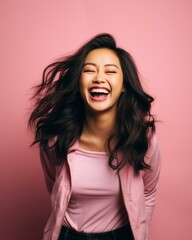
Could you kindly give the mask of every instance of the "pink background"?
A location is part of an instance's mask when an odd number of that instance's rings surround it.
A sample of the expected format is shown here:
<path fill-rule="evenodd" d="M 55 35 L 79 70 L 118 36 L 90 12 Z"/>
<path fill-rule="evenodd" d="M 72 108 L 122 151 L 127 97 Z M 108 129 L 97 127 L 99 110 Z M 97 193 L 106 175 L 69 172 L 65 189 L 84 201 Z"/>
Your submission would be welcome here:
<path fill-rule="evenodd" d="M 0 45 L 1 77 L 0 94 L 1 102 L 0 147 L 1 151 L 0 160 L 0 239 L 5 240 L 15 239 L 19 240 L 26 239 L 30 240 L 41 239 L 41 234 L 49 213 L 50 206 L 39 161 L 37 148 L 28 148 L 33 138 L 27 131 L 27 122 L 30 106 L 31 87 L 40 82 L 42 70 L 47 64 L 66 53 L 70 53 L 95 34 L 103 32 L 112 33 L 116 38 L 119 46 L 125 48 L 133 55 L 142 76 L 144 86 L 156 99 L 153 110 L 157 117 L 161 121 L 158 125 L 158 133 L 163 156 L 163 166 L 157 194 L 157 201 L 152 224 L 152 235 L 154 240 L 171 239 L 178 240 L 182 239 L 191 240 L 192 236 L 191 220 L 192 216 L 192 176 L 191 172 L 192 166 L 192 108 L 191 103 L 192 77 L 192 66 L 191 62 L 192 50 L 192 0 L 138 0 L 134 1 L 124 0 L 113 1 L 109 0 L 99 0 L 95 1 L 85 0 L 16 0 L 0 0 L 0 28 L 1 34 Z"/>

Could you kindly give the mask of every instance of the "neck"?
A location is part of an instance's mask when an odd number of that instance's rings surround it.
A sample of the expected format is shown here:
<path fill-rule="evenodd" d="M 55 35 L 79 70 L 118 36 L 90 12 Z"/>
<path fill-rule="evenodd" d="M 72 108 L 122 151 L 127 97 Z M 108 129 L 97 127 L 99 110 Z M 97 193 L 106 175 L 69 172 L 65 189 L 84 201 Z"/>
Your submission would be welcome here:
<path fill-rule="evenodd" d="M 90 114 L 86 114 L 86 119 L 84 123 L 83 131 L 80 138 L 80 145 L 82 148 L 99 151 L 105 151 L 106 149 L 106 141 L 109 136 L 113 133 L 116 126 L 116 118 L 110 114 L 105 113 L 99 114 L 92 114 L 88 113 Z"/>
<path fill-rule="evenodd" d="M 88 114 L 86 115 L 86 119 L 84 123 L 84 130 L 91 135 L 93 135 L 97 137 L 98 138 L 106 139 L 108 137 L 113 133 L 116 126 L 116 117 L 111 115 L 111 113 L 109 114 L 106 113 L 102 114 Z"/>

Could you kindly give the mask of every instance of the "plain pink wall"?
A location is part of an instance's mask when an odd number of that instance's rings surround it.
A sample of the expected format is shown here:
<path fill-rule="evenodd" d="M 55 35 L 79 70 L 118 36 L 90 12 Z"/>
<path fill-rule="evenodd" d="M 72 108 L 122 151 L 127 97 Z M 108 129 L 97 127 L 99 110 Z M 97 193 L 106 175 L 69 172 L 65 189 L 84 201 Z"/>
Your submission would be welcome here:
<path fill-rule="evenodd" d="M 37 148 L 29 149 L 32 137 L 27 131 L 27 121 L 30 105 L 28 100 L 31 95 L 31 87 L 40 81 L 42 70 L 49 63 L 55 59 L 78 48 L 81 44 L 94 35 L 101 32 L 109 32 L 115 36 L 120 46 L 125 48 L 133 55 L 142 76 L 144 86 L 156 99 L 153 111 L 162 122 L 158 124 L 158 133 L 163 156 L 163 166 L 157 196 L 157 202 L 152 224 L 152 235 L 154 240 L 171 239 L 178 240 L 183 239 L 192 240 L 191 220 L 192 212 L 192 176 L 191 172 L 192 166 L 192 126 L 192 106 L 191 95 L 192 83 L 191 74 L 192 66 L 191 62 L 192 50 L 192 0 L 140 0 L 136 1 L 122 0 L 115 1 L 107 0 L 92 1 L 88 0 L 40 0 L 0 0 L 1 58 L 1 80 L 0 90 L 1 106 L 0 110 L 1 118 L 0 130 L 1 138 L 0 147 L 1 151 L 0 180 L 0 239 L 4 240 L 13 239 L 19 240 L 26 239 L 30 240 L 41 239 L 41 234 L 50 210 L 49 198 L 45 188 L 42 172 L 40 166 Z"/>

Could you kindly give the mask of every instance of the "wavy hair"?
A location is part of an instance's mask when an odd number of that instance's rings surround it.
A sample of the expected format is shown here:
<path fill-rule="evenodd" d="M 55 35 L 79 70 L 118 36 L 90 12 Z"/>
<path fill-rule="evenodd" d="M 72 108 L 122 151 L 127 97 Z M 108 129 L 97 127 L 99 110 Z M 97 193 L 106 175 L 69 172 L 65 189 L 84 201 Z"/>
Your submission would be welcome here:
<path fill-rule="evenodd" d="M 145 155 L 149 147 L 149 140 L 151 135 L 155 130 L 155 120 L 150 111 L 152 102 L 154 101 L 153 97 L 146 93 L 142 87 L 136 65 L 130 54 L 121 48 L 116 47 L 116 42 L 113 36 L 105 33 L 106 34 L 100 34 L 94 37 L 73 54 L 65 57 L 47 66 L 44 70 L 41 83 L 35 87 L 35 92 L 32 98 L 34 103 L 34 107 L 30 115 L 28 123 L 29 127 L 34 133 L 35 136 L 32 145 L 38 143 L 49 159 L 55 164 L 60 164 L 64 162 L 67 156 L 69 149 L 80 136 L 82 132 L 85 118 L 84 105 L 79 90 L 79 81 L 83 65 L 85 58 L 90 51 L 100 48 L 107 48 L 113 50 L 119 58 L 123 73 L 125 92 L 119 98 L 117 106 L 117 129 L 107 140 L 106 144 L 109 152 L 109 165 L 114 169 L 119 169 L 128 163 L 132 165 L 136 172 L 145 169 L 150 169 L 150 167 L 144 160 Z M 114 160 L 120 150 L 123 154 L 123 158 L 119 161 L 118 165 L 114 165 Z M 113 149 L 110 147 L 112 139 L 116 139 L 116 144 Z M 55 154 L 50 154 L 51 151 Z"/>

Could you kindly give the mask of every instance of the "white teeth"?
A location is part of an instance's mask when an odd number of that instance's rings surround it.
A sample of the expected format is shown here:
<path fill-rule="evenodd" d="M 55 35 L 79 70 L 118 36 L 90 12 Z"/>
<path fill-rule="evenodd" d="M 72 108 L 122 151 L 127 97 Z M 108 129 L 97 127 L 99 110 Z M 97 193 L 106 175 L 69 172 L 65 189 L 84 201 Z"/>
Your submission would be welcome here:
<path fill-rule="evenodd" d="M 93 93 L 103 93 L 107 94 L 110 92 L 106 89 L 101 89 L 97 88 L 99 89 L 95 88 L 93 89 L 91 89 L 90 92 Z"/>

